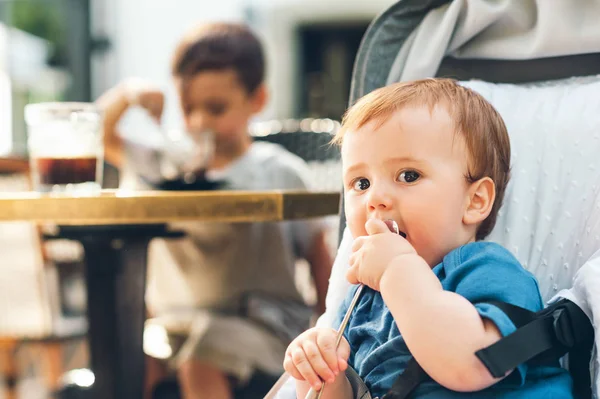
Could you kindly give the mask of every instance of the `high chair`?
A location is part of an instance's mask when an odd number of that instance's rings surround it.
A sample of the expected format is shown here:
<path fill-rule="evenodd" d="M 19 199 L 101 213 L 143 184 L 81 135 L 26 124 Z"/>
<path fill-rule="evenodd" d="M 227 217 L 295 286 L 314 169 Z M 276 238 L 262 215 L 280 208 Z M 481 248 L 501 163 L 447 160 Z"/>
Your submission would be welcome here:
<path fill-rule="evenodd" d="M 544 301 L 552 302 L 565 297 L 581 307 L 574 310 L 579 320 L 570 322 L 567 330 L 575 334 L 590 328 L 590 319 L 597 330 L 600 326 L 600 171 L 600 115 L 600 75 L 600 30 L 585 30 L 588 34 L 579 41 L 572 39 L 584 31 L 584 19 L 571 17 L 584 15 L 564 2 L 554 2 L 549 11 L 547 3 L 502 1 L 492 3 L 485 0 L 462 1 L 434 0 L 415 1 L 405 0 L 394 4 L 382 13 L 367 30 L 356 58 L 351 93 L 350 103 L 378 88 L 397 81 L 433 77 L 453 77 L 481 94 L 493 104 L 505 120 L 511 140 L 512 154 L 512 175 L 496 225 L 488 240 L 500 243 L 514 254 L 523 266 L 537 276 Z M 532 21 L 542 21 L 553 8 L 563 13 L 550 21 L 576 22 L 567 31 L 564 24 L 556 28 L 565 33 L 559 42 L 532 35 L 539 41 L 532 43 L 523 35 L 523 43 L 530 43 L 529 53 L 522 48 L 503 46 L 495 26 L 506 28 L 513 21 L 526 25 Z M 352 239 L 341 214 L 341 240 L 330 283 L 326 313 L 317 324 L 329 327 L 349 287 L 345 277 Z M 598 359 L 587 362 L 591 349 L 589 340 L 568 365 L 575 382 L 575 397 L 588 399 L 596 394 L 598 379 Z M 279 392 L 278 398 L 294 398 L 294 382 L 288 382 Z M 512 14 L 513 19 L 502 19 L 501 13 L 512 8 L 524 7 L 530 13 Z"/>
<path fill-rule="evenodd" d="M 264 141 L 280 145 L 287 150 L 303 159 L 308 165 L 311 175 L 313 189 L 321 191 L 338 191 L 341 180 L 341 162 L 339 148 L 330 144 L 332 138 L 339 127 L 339 122 L 328 119 L 319 119 L 308 118 L 300 120 L 295 119 L 281 120 L 272 120 L 255 123 L 251 125 L 251 135 L 255 141 Z"/>

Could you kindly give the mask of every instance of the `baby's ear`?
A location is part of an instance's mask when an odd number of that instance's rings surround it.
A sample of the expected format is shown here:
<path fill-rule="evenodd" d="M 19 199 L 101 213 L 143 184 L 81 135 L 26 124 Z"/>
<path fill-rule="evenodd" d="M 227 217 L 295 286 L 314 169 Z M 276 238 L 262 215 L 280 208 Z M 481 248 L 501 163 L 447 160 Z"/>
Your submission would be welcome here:
<path fill-rule="evenodd" d="M 472 183 L 469 188 L 468 193 L 469 196 L 467 200 L 468 201 L 463 218 L 463 222 L 468 225 L 475 225 L 484 221 L 489 215 L 492 209 L 495 199 L 495 185 L 491 178 L 487 177 L 484 177 Z"/>

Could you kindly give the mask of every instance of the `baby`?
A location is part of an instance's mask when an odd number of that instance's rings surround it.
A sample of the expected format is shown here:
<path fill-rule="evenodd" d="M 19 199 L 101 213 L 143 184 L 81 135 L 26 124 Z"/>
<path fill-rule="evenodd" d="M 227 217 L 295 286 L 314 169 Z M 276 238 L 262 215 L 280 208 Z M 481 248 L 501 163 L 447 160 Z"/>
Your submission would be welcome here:
<path fill-rule="evenodd" d="M 506 249 L 496 244 L 482 241 L 493 229 L 509 178 L 510 168 L 510 142 L 503 120 L 494 108 L 478 94 L 447 79 L 429 79 L 388 86 L 368 94 L 349 109 L 334 141 L 341 145 L 346 218 L 354 240 L 347 278 L 353 284 L 363 284 L 367 287 L 356 306 L 339 347 L 335 346 L 336 331 L 329 328 L 312 328 L 296 338 L 287 349 L 284 367 L 296 380 L 298 398 L 303 398 L 311 386 L 318 391 L 323 381 L 328 382 L 322 398 L 351 398 L 355 395 L 345 373 L 349 365 L 365 383 L 372 396 L 384 396 L 413 357 L 431 379 L 415 388 L 410 398 L 572 398 L 572 383 L 567 372 L 556 364 L 532 367 L 522 364 L 502 378 L 494 378 L 474 354 L 516 330 L 515 325 L 492 301 L 501 301 L 538 312 L 543 306 L 537 282 Z M 339 314 L 338 325 L 355 291 L 353 286 Z M 384 220 L 396 221 L 401 234 L 391 233 Z"/>

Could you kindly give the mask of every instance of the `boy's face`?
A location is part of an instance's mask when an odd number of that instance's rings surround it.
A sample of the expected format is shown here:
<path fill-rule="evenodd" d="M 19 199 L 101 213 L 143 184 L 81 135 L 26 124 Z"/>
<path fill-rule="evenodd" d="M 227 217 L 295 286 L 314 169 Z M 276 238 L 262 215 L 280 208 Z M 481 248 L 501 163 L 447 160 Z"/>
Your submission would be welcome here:
<path fill-rule="evenodd" d="M 182 109 L 187 129 L 192 136 L 196 132 L 210 131 L 214 133 L 217 146 L 235 145 L 238 141 L 245 140 L 248 130 L 248 123 L 251 117 L 262 109 L 266 100 L 265 87 L 259 87 L 254 93 L 249 94 L 244 86 L 240 83 L 237 73 L 232 68 L 223 70 L 209 70 L 201 72 L 185 82 L 185 87 L 182 87 L 182 82 L 178 81 Z"/>
<path fill-rule="evenodd" d="M 349 229 L 355 238 L 365 235 L 365 222 L 371 218 L 395 220 L 417 252 L 432 267 L 439 263 L 449 251 L 472 240 L 474 232 L 466 226 L 463 220 L 469 201 L 469 184 L 465 177 L 467 170 L 467 151 L 461 135 L 455 133 L 454 122 L 444 107 L 436 106 L 431 114 L 427 107 L 404 107 L 392 115 L 379 128 L 376 121 L 371 121 L 358 130 L 349 130 L 344 137 L 342 147 L 343 175 L 345 191 L 345 210 Z"/>

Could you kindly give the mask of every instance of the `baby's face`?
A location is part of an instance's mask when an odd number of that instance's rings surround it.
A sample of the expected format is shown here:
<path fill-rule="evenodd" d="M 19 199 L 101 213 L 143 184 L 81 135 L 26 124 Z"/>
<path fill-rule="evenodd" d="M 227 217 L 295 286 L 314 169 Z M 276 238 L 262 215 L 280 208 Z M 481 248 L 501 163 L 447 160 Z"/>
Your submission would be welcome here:
<path fill-rule="evenodd" d="M 468 156 L 462 136 L 455 133 L 454 122 L 443 106 L 437 106 L 431 113 L 427 107 L 407 107 L 396 112 L 378 128 L 377 121 L 372 121 L 357 130 L 349 130 L 344 136 L 342 150 L 345 208 L 348 226 L 354 237 L 365 235 L 365 222 L 371 218 L 395 220 L 403 233 L 416 250 L 432 267 L 439 263 L 445 254 L 471 240 L 471 232 L 462 221 L 469 202 L 469 184 L 466 179 Z"/>

